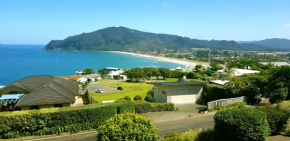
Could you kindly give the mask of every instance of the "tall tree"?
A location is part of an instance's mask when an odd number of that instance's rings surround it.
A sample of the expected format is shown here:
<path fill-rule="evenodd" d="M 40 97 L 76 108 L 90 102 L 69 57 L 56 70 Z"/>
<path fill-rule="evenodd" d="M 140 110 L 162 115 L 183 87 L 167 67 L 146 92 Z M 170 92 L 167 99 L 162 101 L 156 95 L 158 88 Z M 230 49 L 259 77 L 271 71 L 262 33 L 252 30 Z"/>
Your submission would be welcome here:
<path fill-rule="evenodd" d="M 160 66 L 159 71 L 160 73 L 164 80 L 165 79 L 167 78 L 170 77 L 171 73 L 170 69 L 161 67 Z"/>

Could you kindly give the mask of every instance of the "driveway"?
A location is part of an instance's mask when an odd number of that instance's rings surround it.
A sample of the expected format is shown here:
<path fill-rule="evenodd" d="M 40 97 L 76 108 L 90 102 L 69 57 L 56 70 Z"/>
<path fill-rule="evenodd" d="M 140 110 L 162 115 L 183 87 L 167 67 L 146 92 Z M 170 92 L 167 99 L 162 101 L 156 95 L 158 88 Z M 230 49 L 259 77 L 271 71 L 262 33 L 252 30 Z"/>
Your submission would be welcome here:
<path fill-rule="evenodd" d="M 99 89 L 100 89 L 104 90 L 105 94 L 107 92 L 119 91 L 115 88 L 103 86 L 102 85 L 106 83 L 115 82 L 122 81 L 120 80 L 109 80 L 111 81 L 97 82 L 93 82 L 89 83 L 88 87 L 87 85 L 87 90 L 90 92 L 94 92 L 98 90 Z"/>
<path fill-rule="evenodd" d="M 188 130 L 202 128 L 202 129 L 209 128 L 213 128 L 214 124 L 214 113 L 209 114 L 198 117 L 189 117 L 189 115 L 197 114 L 200 107 L 204 107 L 206 106 L 195 104 L 184 104 L 180 105 L 174 105 L 180 110 L 178 111 L 157 112 L 141 114 L 140 115 L 145 117 L 146 118 L 151 120 L 153 124 L 157 126 L 159 129 L 157 133 L 162 136 L 168 133 L 175 132 L 173 131 L 183 132 L 190 131 Z"/>
<path fill-rule="evenodd" d="M 157 112 L 141 114 L 139 115 L 143 116 L 148 119 L 152 119 L 151 120 L 154 124 L 164 122 L 175 120 L 183 119 L 189 116 L 190 115 L 198 113 L 199 108 L 204 107 L 206 106 L 195 104 L 183 104 L 181 105 L 175 105 L 179 110 L 180 111 L 175 111 Z"/>

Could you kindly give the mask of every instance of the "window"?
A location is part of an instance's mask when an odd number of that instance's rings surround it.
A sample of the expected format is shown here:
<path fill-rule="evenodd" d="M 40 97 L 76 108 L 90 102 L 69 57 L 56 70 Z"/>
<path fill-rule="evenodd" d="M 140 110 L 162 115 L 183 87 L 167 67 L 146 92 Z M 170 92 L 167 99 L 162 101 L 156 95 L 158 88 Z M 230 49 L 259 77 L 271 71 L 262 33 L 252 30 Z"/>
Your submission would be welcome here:
<path fill-rule="evenodd" d="M 183 90 L 174 90 L 173 89 L 172 94 L 196 94 L 197 90 L 195 89 L 185 89 Z"/>
<path fill-rule="evenodd" d="M 35 106 L 30 106 L 30 110 L 38 110 L 39 108 L 39 106 L 33 105 Z"/>
<path fill-rule="evenodd" d="M 54 107 L 63 107 L 63 105 L 61 104 L 55 104 Z"/>

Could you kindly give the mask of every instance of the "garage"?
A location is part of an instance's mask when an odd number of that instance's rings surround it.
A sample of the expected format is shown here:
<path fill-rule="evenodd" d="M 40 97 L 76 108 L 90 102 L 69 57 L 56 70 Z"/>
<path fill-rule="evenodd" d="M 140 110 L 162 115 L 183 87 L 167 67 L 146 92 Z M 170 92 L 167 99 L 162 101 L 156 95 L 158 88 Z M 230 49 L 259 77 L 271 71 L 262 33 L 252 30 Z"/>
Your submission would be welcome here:
<path fill-rule="evenodd" d="M 154 100 L 161 102 L 164 102 L 178 104 L 182 104 L 195 103 L 199 98 L 201 94 L 203 89 L 203 85 L 207 84 L 205 83 L 207 82 L 197 81 L 180 81 L 176 82 L 153 82 L 149 84 L 154 84 Z"/>

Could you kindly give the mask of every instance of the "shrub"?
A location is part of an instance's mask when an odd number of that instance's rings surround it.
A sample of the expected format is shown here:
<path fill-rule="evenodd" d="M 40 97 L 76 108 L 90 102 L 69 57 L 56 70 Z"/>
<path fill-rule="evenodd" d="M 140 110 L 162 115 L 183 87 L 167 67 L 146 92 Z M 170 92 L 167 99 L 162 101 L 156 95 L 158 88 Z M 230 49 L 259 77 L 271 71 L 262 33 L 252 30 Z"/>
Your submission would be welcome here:
<path fill-rule="evenodd" d="M 134 97 L 134 101 L 138 100 L 142 100 L 142 97 L 139 95 L 137 95 Z"/>
<path fill-rule="evenodd" d="M 174 111 L 174 104 L 172 103 L 152 103 L 140 101 L 137 101 L 134 103 L 135 107 L 135 112 L 138 113 L 145 113 L 152 112 L 169 111 Z"/>
<path fill-rule="evenodd" d="M 93 104 L 89 105 L 75 107 L 52 108 L 29 111 L 22 111 L 8 112 L 0 113 L 0 138 L 11 138 L 24 136 L 35 135 L 61 134 L 63 132 L 69 132 L 73 133 L 82 130 L 94 129 L 98 126 L 102 124 L 108 119 L 113 116 L 117 113 L 117 109 L 115 104 Z"/>
<path fill-rule="evenodd" d="M 162 141 L 194 141 L 197 135 L 198 135 L 200 131 L 198 128 L 197 130 L 193 130 L 185 133 L 175 132 L 167 134 L 163 137 Z"/>
<path fill-rule="evenodd" d="M 262 141 L 266 140 L 270 132 L 269 126 L 266 119 L 266 114 L 258 110 L 250 108 L 236 108 L 234 109 L 229 109 L 222 111 L 220 111 L 214 116 L 215 124 L 214 128 L 216 133 L 216 137 L 218 140 L 227 141 Z"/>
<path fill-rule="evenodd" d="M 271 134 L 274 135 L 279 133 L 280 132 L 284 131 L 287 125 L 290 115 L 289 111 L 286 110 L 281 108 L 280 106 L 276 106 L 276 107 L 270 105 L 264 106 L 263 106 L 256 108 L 261 111 L 267 115 L 267 120 L 271 130 Z"/>
<path fill-rule="evenodd" d="M 126 113 L 128 112 L 135 113 L 135 109 L 133 101 L 131 101 L 123 99 L 120 99 L 116 101 L 115 102 L 117 106 L 117 111 L 118 115 L 120 113 Z"/>
<path fill-rule="evenodd" d="M 281 88 L 276 90 L 275 90 L 272 95 L 270 95 L 269 101 L 272 103 L 278 103 L 286 99 L 286 98 L 288 94 L 288 88 Z"/>
<path fill-rule="evenodd" d="M 215 139 L 215 131 L 212 129 L 207 129 L 209 130 L 204 130 L 199 133 L 196 137 L 194 141 L 214 141 Z"/>
<path fill-rule="evenodd" d="M 154 100 L 152 96 L 151 95 L 147 95 L 144 100 L 149 102 L 153 102 Z"/>
<path fill-rule="evenodd" d="M 98 136 L 98 140 L 106 141 L 113 140 L 135 140 L 139 141 L 140 140 L 144 140 L 157 141 L 159 137 L 156 133 L 157 129 L 150 121 L 141 116 L 136 115 L 132 113 L 122 113 L 124 114 L 115 115 L 115 117 L 111 118 L 102 126 L 98 127 L 99 132 Z"/>
<path fill-rule="evenodd" d="M 124 99 L 126 100 L 130 100 L 131 102 L 131 97 L 127 96 L 125 96 Z"/>
<path fill-rule="evenodd" d="M 209 112 L 217 110 L 221 110 L 229 108 L 241 108 L 245 106 L 246 104 L 246 102 L 235 102 L 237 103 L 228 104 L 230 105 L 225 105 L 223 106 L 219 105 L 213 108 L 208 109 Z"/>

